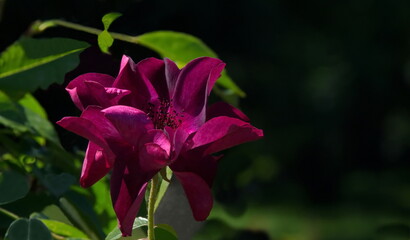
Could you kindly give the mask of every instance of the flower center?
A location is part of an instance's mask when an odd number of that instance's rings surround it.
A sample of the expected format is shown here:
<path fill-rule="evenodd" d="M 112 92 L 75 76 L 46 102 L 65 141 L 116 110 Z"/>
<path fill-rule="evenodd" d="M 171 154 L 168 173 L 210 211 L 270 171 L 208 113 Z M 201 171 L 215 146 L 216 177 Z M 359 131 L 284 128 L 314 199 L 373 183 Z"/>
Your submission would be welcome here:
<path fill-rule="evenodd" d="M 154 123 L 154 127 L 157 129 L 163 129 L 167 126 L 173 128 L 171 129 L 175 129 L 178 128 L 182 121 L 181 118 L 184 116 L 173 109 L 172 98 L 171 100 L 167 99 L 158 99 L 157 104 L 154 104 L 150 102 L 148 102 L 146 110 L 146 112 L 148 116 L 152 121 Z"/>

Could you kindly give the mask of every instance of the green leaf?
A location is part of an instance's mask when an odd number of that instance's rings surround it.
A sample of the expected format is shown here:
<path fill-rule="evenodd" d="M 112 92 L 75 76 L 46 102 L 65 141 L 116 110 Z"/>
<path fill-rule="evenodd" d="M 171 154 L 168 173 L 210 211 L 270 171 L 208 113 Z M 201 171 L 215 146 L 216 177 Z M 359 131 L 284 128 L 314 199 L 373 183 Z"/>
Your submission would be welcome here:
<path fill-rule="evenodd" d="M 12 222 L 12 223 L 7 231 L 5 236 L 5 240 L 50 240 L 52 239 L 50 231 L 47 228 L 42 222 L 36 219 L 19 219 Z"/>
<path fill-rule="evenodd" d="M 0 91 L 0 124 L 13 129 L 20 132 L 24 132 L 29 130 L 29 128 L 26 124 L 27 120 L 21 107 L 10 99 L 7 95 Z"/>
<path fill-rule="evenodd" d="M 117 224 L 117 220 L 116 215 L 113 209 L 110 194 L 109 182 L 106 177 L 96 183 L 90 188 L 94 196 L 93 208 L 96 213 L 101 221 L 103 228 L 104 232 L 106 233 L 112 230 Z"/>
<path fill-rule="evenodd" d="M 34 133 L 35 134 L 39 136 L 43 137 L 59 146 L 60 146 L 60 142 L 56 132 L 53 126 L 48 120 L 43 118 L 29 109 L 27 108 L 22 108 L 22 109 L 27 120 L 27 125 L 30 126 Z"/>
<path fill-rule="evenodd" d="M 89 46 L 87 43 L 71 39 L 61 38 L 41 39 L 21 38 L 5 50 L 0 56 L 0 89 L 10 94 L 22 94 L 26 92 L 34 91 L 38 88 L 46 88 L 53 83 L 62 83 L 64 79 L 64 75 L 78 64 L 78 53 Z"/>
<path fill-rule="evenodd" d="M 28 193 L 29 189 L 29 183 L 27 177 L 13 171 L 7 171 L 3 172 L 0 172 L 0 205 L 12 202 L 22 198 Z"/>
<path fill-rule="evenodd" d="M 47 219 L 39 219 L 50 231 L 59 235 L 60 235 L 68 237 L 84 239 L 88 239 L 87 235 L 80 230 L 72 226 L 65 223 L 53 220 Z"/>
<path fill-rule="evenodd" d="M 173 228 L 169 225 L 165 224 L 157 224 L 154 229 L 156 240 L 178 240 L 177 235 L 177 234 Z"/>
<path fill-rule="evenodd" d="M 138 36 L 138 43 L 159 53 L 162 57 L 166 57 L 176 62 L 179 67 L 182 67 L 192 60 L 199 57 L 205 56 L 217 58 L 217 54 L 206 45 L 200 39 L 188 34 L 170 31 L 155 31 Z M 232 91 L 239 96 L 244 97 L 245 93 L 231 80 L 226 71 L 222 71 L 222 76 L 218 79 L 217 83 L 222 86 Z"/>
<path fill-rule="evenodd" d="M 122 16 L 122 14 L 117 12 L 112 12 L 110 13 L 109 13 L 103 16 L 102 21 L 104 25 L 104 30 L 108 30 L 110 25 L 111 25 L 113 21 L 114 21 L 121 16 Z"/>
<path fill-rule="evenodd" d="M 43 137 L 60 146 L 60 142 L 56 132 L 53 126 L 44 116 L 46 116 L 44 109 L 41 106 L 31 95 L 27 95 L 23 98 L 18 103 L 12 100 L 4 93 L 0 90 L 0 124 L 13 129 L 19 132 L 29 132 L 37 136 Z"/>
<path fill-rule="evenodd" d="M 108 31 L 104 30 L 98 36 L 98 44 L 100 48 L 100 49 L 103 53 L 110 54 L 109 49 L 109 47 L 111 47 L 114 41 L 113 37 L 110 35 Z"/>
<path fill-rule="evenodd" d="M 154 210 L 155 211 L 159 205 L 169 185 L 169 182 L 163 179 L 160 182 L 160 186 L 157 195 L 157 199 L 155 203 Z M 172 170 L 168 167 L 166 167 L 165 170 L 166 178 L 169 180 L 171 180 L 172 176 Z"/>
<path fill-rule="evenodd" d="M 61 222 L 71 225 L 73 225 L 70 221 L 58 206 L 57 206 L 53 204 L 47 206 L 42 210 L 40 214 L 45 216 L 44 218 L 52 219 Z"/>
<path fill-rule="evenodd" d="M 141 227 L 146 226 L 147 226 L 148 222 L 148 220 L 144 218 L 140 217 L 137 217 L 134 221 L 133 226 L 133 230 L 132 235 L 133 236 L 124 238 L 121 233 L 120 229 L 117 227 L 110 232 L 105 239 L 106 240 L 115 240 L 120 239 L 135 240 L 146 237 L 146 235 L 145 231 L 142 230 Z"/>
<path fill-rule="evenodd" d="M 74 204 L 67 199 L 65 198 L 60 198 L 60 200 L 59 200 L 61 208 L 65 214 L 73 224 L 82 230 L 92 239 L 101 239 L 100 234 L 94 225 L 85 211 L 81 211 L 78 207 L 76 202 L 76 204 Z"/>
<path fill-rule="evenodd" d="M 40 104 L 30 93 L 26 93 L 18 102 L 19 104 L 24 107 L 31 110 L 33 112 L 37 114 L 41 117 L 45 119 L 47 119 L 47 114 L 43 107 Z"/>
<path fill-rule="evenodd" d="M 98 44 L 102 52 L 109 54 L 109 47 L 111 47 L 114 41 L 113 37 L 111 35 L 108 31 L 109 27 L 112 23 L 114 21 L 119 17 L 122 15 L 120 13 L 112 12 L 114 13 L 109 13 L 103 16 L 102 21 L 104 26 L 104 30 L 98 35 Z"/>
<path fill-rule="evenodd" d="M 48 189 L 52 194 L 58 197 L 65 193 L 65 192 L 69 190 L 70 186 L 74 184 L 76 182 L 76 178 L 75 177 L 71 175 L 66 173 L 62 173 L 58 174 L 59 175 L 52 173 L 48 174 L 40 180 L 43 182 L 43 183 Z"/>

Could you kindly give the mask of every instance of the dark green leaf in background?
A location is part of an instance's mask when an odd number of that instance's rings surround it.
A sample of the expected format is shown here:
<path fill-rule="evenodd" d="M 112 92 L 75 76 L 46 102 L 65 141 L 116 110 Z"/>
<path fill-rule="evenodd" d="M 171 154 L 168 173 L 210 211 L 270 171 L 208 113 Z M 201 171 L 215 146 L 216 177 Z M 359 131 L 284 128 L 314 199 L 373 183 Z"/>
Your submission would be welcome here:
<path fill-rule="evenodd" d="M 75 177 L 71 175 L 66 173 L 62 173 L 58 174 L 59 175 L 52 173 L 46 175 L 41 179 L 43 183 L 48 189 L 52 194 L 58 197 L 65 193 L 70 187 L 72 185 L 76 182 L 76 178 Z"/>
<path fill-rule="evenodd" d="M 50 240 L 52 239 L 50 231 L 47 228 L 42 222 L 36 219 L 18 219 L 13 222 L 10 226 L 5 236 L 5 240 Z"/>
<path fill-rule="evenodd" d="M 10 94 L 16 95 L 20 95 L 26 92 L 33 91 L 38 88 L 46 88 L 53 83 L 62 83 L 64 79 L 65 74 L 77 66 L 79 60 L 78 55 L 82 50 L 89 46 L 87 43 L 71 39 L 62 38 L 40 39 L 22 38 L 7 48 L 0 56 L 0 89 Z"/>
<path fill-rule="evenodd" d="M 27 177 L 13 171 L 6 171 L 4 172 L 0 172 L 0 204 L 4 204 L 12 202 L 22 198 L 28 193 L 29 189 L 29 183 Z"/>
<path fill-rule="evenodd" d="M 74 225 L 88 235 L 92 239 L 99 239 L 103 237 L 103 233 L 99 227 L 100 226 L 96 226 L 95 219 L 95 214 L 92 210 L 92 206 L 89 205 L 86 200 L 83 196 L 70 196 L 70 199 L 66 198 L 60 198 L 59 202 L 61 209 L 64 213 Z M 82 199 L 75 199 L 80 198 Z"/>

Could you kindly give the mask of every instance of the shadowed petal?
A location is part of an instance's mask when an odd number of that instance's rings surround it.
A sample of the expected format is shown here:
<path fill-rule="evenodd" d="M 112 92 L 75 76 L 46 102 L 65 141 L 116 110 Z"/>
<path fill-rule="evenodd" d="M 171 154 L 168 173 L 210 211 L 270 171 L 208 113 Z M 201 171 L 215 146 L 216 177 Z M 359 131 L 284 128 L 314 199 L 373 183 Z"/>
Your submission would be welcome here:
<path fill-rule="evenodd" d="M 104 115 L 115 127 L 123 138 L 132 145 L 137 146 L 141 136 L 146 133 L 149 129 L 153 129 L 153 125 L 151 121 L 147 115 L 142 111 L 133 107 L 118 105 L 116 106 L 110 107 L 103 110 Z"/>
<path fill-rule="evenodd" d="M 157 93 L 159 98 L 169 99 L 169 97 L 166 79 L 165 70 L 165 65 L 164 61 L 156 58 L 147 58 L 137 63 L 136 67 L 139 72 L 141 73 L 141 77 L 145 79 L 143 80 L 151 82 Z"/>
<path fill-rule="evenodd" d="M 132 93 L 128 90 L 109 87 L 105 87 L 102 85 L 96 82 L 86 81 L 85 84 L 88 88 L 89 90 L 89 94 L 92 94 L 97 103 L 96 105 L 100 106 L 104 108 L 109 107 L 115 105 L 117 105 L 119 100 L 126 95 Z"/>
<path fill-rule="evenodd" d="M 80 110 L 84 110 L 87 106 L 92 105 L 99 105 L 98 101 L 95 99 L 93 94 L 86 85 L 85 82 L 90 81 L 98 83 L 104 87 L 111 87 L 114 81 L 113 77 L 105 74 L 93 73 L 88 73 L 81 75 L 70 82 L 66 88 L 71 98 L 74 103 Z"/>
<path fill-rule="evenodd" d="M 112 155 L 113 155 L 111 151 L 110 153 L 109 146 L 97 127 L 90 121 L 86 119 L 78 117 L 64 117 L 64 118 L 57 122 L 57 124 L 64 128 L 81 136 L 93 142 L 105 150 L 109 151 L 111 156 Z"/>
<path fill-rule="evenodd" d="M 99 132 L 109 144 L 117 143 L 121 142 L 122 137 L 114 126 L 109 119 L 107 119 L 102 111 L 102 108 L 95 106 L 90 106 L 86 108 L 86 110 L 82 112 L 81 117 L 81 118 L 86 119 L 92 122 L 97 128 Z"/>
<path fill-rule="evenodd" d="M 168 165 L 171 148 L 171 144 L 168 137 L 163 130 L 155 129 L 150 130 L 141 138 L 139 150 L 139 159 L 141 163 L 141 168 L 145 171 L 158 171 L 165 166 Z"/>
<path fill-rule="evenodd" d="M 202 178 L 195 174 L 190 172 L 174 172 L 175 176 L 177 177 L 181 184 L 184 190 L 187 197 L 194 216 L 195 220 L 200 221 L 204 221 L 208 217 L 213 205 L 213 200 L 211 191 L 208 185 Z"/>
<path fill-rule="evenodd" d="M 115 144 L 121 141 L 121 137 L 118 132 L 108 119 L 104 117 L 103 113 L 101 113 L 101 108 L 94 106 L 90 106 L 82 112 L 81 117 L 65 117 L 56 123 L 60 125 L 60 126 L 81 136 L 87 139 L 101 147 L 104 151 L 108 159 L 114 159 L 113 151 L 115 151 L 117 144 Z"/>
<path fill-rule="evenodd" d="M 214 67 L 211 71 L 209 75 L 207 87 L 207 95 L 209 96 L 211 91 L 217 80 L 221 75 L 222 72 L 226 65 L 225 63 L 221 62 L 221 63 Z"/>
<path fill-rule="evenodd" d="M 147 143 L 140 147 L 139 156 L 142 170 L 147 171 L 158 171 L 162 168 L 166 166 L 167 166 L 169 156 L 165 150 L 158 145 L 153 143 Z"/>
<path fill-rule="evenodd" d="M 184 121 L 190 122 L 194 126 L 199 127 L 205 120 L 205 109 L 207 96 L 216 80 L 219 76 L 225 64 L 219 59 L 204 57 L 195 59 L 187 64 L 181 71 L 178 78 L 173 96 L 174 104 L 174 108 L 179 112 L 184 113 L 185 117 Z"/>
<path fill-rule="evenodd" d="M 173 151 L 172 160 L 175 160 L 179 155 L 184 146 L 186 141 L 189 137 L 191 132 L 194 132 L 196 129 L 190 124 L 186 122 L 183 122 L 182 125 L 179 126 L 173 134 Z"/>
<path fill-rule="evenodd" d="M 121 64 L 121 69 L 118 75 L 113 84 L 113 87 L 117 88 L 130 90 L 132 93 L 124 97 L 120 102 L 122 104 L 131 106 L 135 107 L 139 109 L 144 109 L 148 102 L 158 99 L 158 95 L 151 82 L 145 77 L 142 74 L 138 69 L 132 59 L 124 55 Z"/>
<path fill-rule="evenodd" d="M 202 157 L 202 152 L 198 152 L 194 151 L 184 152 L 183 156 L 179 156 L 177 160 L 170 165 L 170 168 L 174 171 L 181 172 L 185 171 L 192 172 L 196 174 L 205 180 L 209 187 L 211 187 L 214 179 L 216 175 L 217 167 L 218 160 L 222 157 L 222 155 L 218 156 L 208 155 Z"/>
<path fill-rule="evenodd" d="M 80 179 L 80 183 L 82 187 L 89 187 L 106 175 L 110 170 L 113 164 L 114 159 L 108 159 L 105 155 L 102 148 L 92 142 L 89 142 L 88 146 L 83 163 L 81 175 Z"/>
<path fill-rule="evenodd" d="M 241 119 L 242 120 L 248 122 L 250 122 L 249 118 L 241 111 L 238 109 L 227 103 L 223 102 L 217 102 L 207 108 L 207 117 L 206 115 L 207 120 L 211 119 L 215 117 L 224 116 Z"/>
<path fill-rule="evenodd" d="M 151 129 L 142 137 L 141 142 L 142 144 L 149 143 L 154 143 L 159 146 L 165 151 L 167 155 L 169 155 L 171 150 L 171 144 L 168 136 L 164 130 L 156 129 Z"/>
<path fill-rule="evenodd" d="M 167 58 L 164 59 L 165 65 L 165 71 L 166 81 L 168 88 L 169 96 L 173 96 L 174 95 L 175 87 L 178 77 L 180 70 L 174 62 Z"/>
<path fill-rule="evenodd" d="M 123 236 L 130 236 L 132 232 L 132 226 L 140 207 L 142 201 L 145 195 L 146 186 L 149 179 L 153 177 L 156 172 L 150 174 L 144 173 L 139 171 L 138 161 L 135 161 L 136 157 L 132 155 L 130 156 L 122 156 L 119 161 L 116 161 L 113 171 L 110 185 L 112 202 L 116 213 L 120 229 Z"/>
<path fill-rule="evenodd" d="M 192 149 L 200 147 L 204 148 L 204 155 L 211 154 L 231 147 L 237 145 L 250 141 L 257 140 L 263 136 L 263 131 L 254 127 L 250 124 L 239 119 L 222 116 L 223 117 L 216 117 L 211 119 L 201 126 L 201 127 L 192 138 L 193 144 Z"/>

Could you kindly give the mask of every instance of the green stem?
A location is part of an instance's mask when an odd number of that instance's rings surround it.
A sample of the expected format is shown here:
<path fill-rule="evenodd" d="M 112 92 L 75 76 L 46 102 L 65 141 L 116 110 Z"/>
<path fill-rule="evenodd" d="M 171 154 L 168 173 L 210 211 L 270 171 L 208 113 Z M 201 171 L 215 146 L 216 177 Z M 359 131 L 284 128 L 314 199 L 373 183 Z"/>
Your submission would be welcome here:
<path fill-rule="evenodd" d="M 18 218 L 19 220 L 19 216 L 3 208 L 0 208 L 0 212 L 3 213 L 3 214 L 8 216 L 12 218 L 17 220 Z"/>
<path fill-rule="evenodd" d="M 151 181 L 151 185 L 149 197 L 148 206 L 148 240 L 155 240 L 154 227 L 154 215 L 155 203 L 157 199 L 157 195 L 158 191 L 157 191 L 159 180 L 159 179 L 158 175 L 155 175 Z"/>
<path fill-rule="evenodd" d="M 33 31 L 36 32 L 42 32 L 48 28 L 58 26 L 60 26 L 80 31 L 85 32 L 96 35 L 99 35 L 102 31 L 102 30 L 95 28 L 85 26 L 78 24 L 73 23 L 62 20 L 54 19 L 56 20 L 48 20 L 43 22 L 39 22 L 34 25 L 34 27 Z M 130 36 L 125 34 L 110 32 L 110 35 L 115 39 L 136 44 L 138 41 L 138 37 L 134 36 Z"/>

